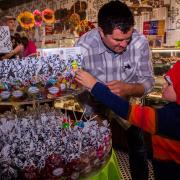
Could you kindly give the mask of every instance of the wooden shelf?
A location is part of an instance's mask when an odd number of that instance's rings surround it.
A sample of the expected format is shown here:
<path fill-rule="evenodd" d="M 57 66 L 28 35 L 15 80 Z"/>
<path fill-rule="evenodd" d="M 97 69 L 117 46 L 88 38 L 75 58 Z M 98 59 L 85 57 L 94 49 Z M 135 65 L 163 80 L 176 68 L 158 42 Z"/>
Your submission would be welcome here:
<path fill-rule="evenodd" d="M 8 106 L 19 107 L 23 105 L 33 105 L 37 104 L 51 102 L 55 100 L 52 99 L 45 99 L 41 100 L 37 100 L 23 101 L 2 101 L 0 102 L 0 106 Z"/>

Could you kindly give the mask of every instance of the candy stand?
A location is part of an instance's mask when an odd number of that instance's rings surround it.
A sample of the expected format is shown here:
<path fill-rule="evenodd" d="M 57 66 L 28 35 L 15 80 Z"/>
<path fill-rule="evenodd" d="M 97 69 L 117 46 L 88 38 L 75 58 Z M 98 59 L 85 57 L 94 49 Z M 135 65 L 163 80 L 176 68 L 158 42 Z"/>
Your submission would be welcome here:
<path fill-rule="evenodd" d="M 93 179 L 91 180 L 121 179 L 121 175 L 119 171 L 115 154 L 112 149 L 111 134 L 108 121 L 96 115 L 87 116 L 86 110 L 81 107 L 69 109 L 71 113 L 67 112 L 68 108 L 75 101 L 70 100 L 70 103 L 63 106 L 63 112 L 59 107 L 57 103 L 53 106 L 46 104 L 55 100 L 60 103 L 63 98 L 68 99 L 83 90 L 73 81 L 75 70 L 80 69 L 82 56 L 80 52 L 79 48 L 64 48 L 57 51 L 60 53 L 44 57 L 17 59 L 6 60 L 0 61 L 0 105 L 4 106 L 9 105 L 13 107 L 11 111 L 7 111 L 0 115 L 0 177 L 6 179 L 29 179 L 33 180 L 40 179 L 46 180 L 47 179 Z M 82 114 L 77 114 L 78 110 Z"/>

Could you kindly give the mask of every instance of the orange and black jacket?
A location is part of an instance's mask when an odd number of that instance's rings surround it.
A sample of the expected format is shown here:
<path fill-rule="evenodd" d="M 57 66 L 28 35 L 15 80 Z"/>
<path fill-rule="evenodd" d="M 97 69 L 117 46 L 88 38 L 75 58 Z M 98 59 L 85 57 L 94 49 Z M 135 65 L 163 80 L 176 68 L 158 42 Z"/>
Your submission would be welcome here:
<path fill-rule="evenodd" d="M 131 105 L 129 102 L 114 94 L 108 89 L 108 87 L 101 83 L 97 82 L 91 91 L 92 95 L 99 101 L 104 104 L 112 110 L 117 114 L 123 118 L 128 120 L 132 124 L 143 129 L 143 130 L 152 134 L 152 139 L 153 153 L 154 159 L 159 160 L 177 162 L 175 163 L 180 164 L 180 106 L 176 103 L 170 103 L 159 109 L 155 109 L 151 107 L 138 105 Z"/>

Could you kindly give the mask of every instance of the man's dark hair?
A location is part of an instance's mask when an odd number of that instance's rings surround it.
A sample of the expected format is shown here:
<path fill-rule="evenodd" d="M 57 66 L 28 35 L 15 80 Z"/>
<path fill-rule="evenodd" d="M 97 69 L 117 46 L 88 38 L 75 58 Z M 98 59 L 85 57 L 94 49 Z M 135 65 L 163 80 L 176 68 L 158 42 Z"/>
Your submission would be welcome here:
<path fill-rule="evenodd" d="M 106 34 L 112 34 L 112 32 L 114 28 L 118 28 L 124 33 L 128 32 L 129 29 L 134 26 L 134 18 L 133 14 L 127 5 L 125 3 L 115 0 L 117 1 L 111 1 L 108 3 L 103 5 L 100 9 L 98 13 L 98 26 L 101 27 L 105 35 Z"/>

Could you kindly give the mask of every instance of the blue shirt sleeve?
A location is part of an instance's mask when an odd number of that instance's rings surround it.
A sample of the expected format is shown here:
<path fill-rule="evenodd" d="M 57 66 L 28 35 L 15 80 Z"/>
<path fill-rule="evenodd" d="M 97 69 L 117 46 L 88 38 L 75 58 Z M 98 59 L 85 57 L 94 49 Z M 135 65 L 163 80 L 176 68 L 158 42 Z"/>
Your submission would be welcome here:
<path fill-rule="evenodd" d="M 99 82 L 98 81 L 92 89 L 91 92 L 94 97 L 99 101 L 104 104 L 109 108 L 115 112 L 116 114 L 125 119 L 127 119 L 130 106 L 129 102 L 114 94 L 113 94 L 107 86 Z"/>
<path fill-rule="evenodd" d="M 176 103 L 170 103 L 163 108 L 157 109 L 157 121 L 156 134 L 170 138 L 175 140 L 179 140 L 180 138 L 180 111 L 180 106 Z M 97 82 L 91 91 L 92 95 L 99 101 L 104 104 L 109 108 L 112 110 L 121 117 L 125 119 L 127 119 L 131 108 L 131 106 L 128 101 L 127 101 L 120 97 L 112 93 L 109 88 L 105 85 L 99 82 Z"/>

